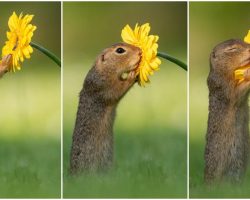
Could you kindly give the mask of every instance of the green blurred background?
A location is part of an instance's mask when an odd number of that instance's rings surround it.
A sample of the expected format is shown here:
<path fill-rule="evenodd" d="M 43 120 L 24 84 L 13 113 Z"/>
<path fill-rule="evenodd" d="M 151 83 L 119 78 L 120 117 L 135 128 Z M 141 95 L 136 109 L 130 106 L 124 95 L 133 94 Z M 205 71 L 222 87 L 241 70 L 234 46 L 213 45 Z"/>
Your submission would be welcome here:
<path fill-rule="evenodd" d="M 114 168 L 108 174 L 93 176 L 84 176 L 76 178 L 69 177 L 67 170 L 69 166 L 69 155 L 78 102 L 78 97 L 86 74 L 92 65 L 96 57 L 104 48 L 121 41 L 121 30 L 128 23 L 132 28 L 137 23 L 141 24 L 149 22 L 151 26 L 151 34 L 159 34 L 159 51 L 166 52 L 186 62 L 187 58 L 187 8 L 185 2 L 147 2 L 120 2 L 64 2 L 64 41 L 64 62 L 63 85 L 64 89 L 63 100 L 64 117 L 63 115 L 64 132 L 64 197 L 181 197 L 186 198 L 187 181 L 186 172 L 187 162 L 186 158 L 187 152 L 187 126 L 186 122 L 187 98 L 187 72 L 168 61 L 162 60 L 161 69 L 151 77 L 151 83 L 143 89 L 136 84 L 122 100 L 118 107 L 114 130 L 115 134 L 115 153 Z"/>
<path fill-rule="evenodd" d="M 1 100 L 0 107 L 0 190 L 0 198 L 14 197 L 24 198 L 33 197 L 31 198 L 60 197 L 60 111 L 60 68 L 47 57 L 35 49 L 30 60 L 25 60 L 20 71 L 13 73 L 7 73 L 0 81 Z M 31 24 L 37 25 L 37 29 L 34 34 L 32 41 L 41 44 L 53 52 L 60 57 L 61 45 L 61 7 L 60 2 L 0 2 L 0 46 L 2 48 L 6 39 L 6 32 L 8 29 L 8 20 L 14 10 L 19 15 L 22 11 L 24 15 L 26 14 L 35 14 Z"/>
<path fill-rule="evenodd" d="M 205 135 L 206 134 L 208 110 L 208 89 L 206 84 L 206 80 L 209 72 L 209 56 L 214 46 L 223 41 L 234 38 L 243 39 L 248 32 L 250 21 L 250 2 L 190 2 L 189 6 L 190 20 L 190 49 L 189 53 L 190 57 L 190 110 L 190 187 L 190 197 L 200 197 L 210 198 L 215 197 L 219 198 L 226 197 L 230 198 L 235 197 L 250 197 L 250 172 L 248 171 L 246 179 L 242 185 L 238 186 L 222 185 L 224 186 L 215 186 L 211 188 L 206 188 L 203 183 L 204 157 Z"/>

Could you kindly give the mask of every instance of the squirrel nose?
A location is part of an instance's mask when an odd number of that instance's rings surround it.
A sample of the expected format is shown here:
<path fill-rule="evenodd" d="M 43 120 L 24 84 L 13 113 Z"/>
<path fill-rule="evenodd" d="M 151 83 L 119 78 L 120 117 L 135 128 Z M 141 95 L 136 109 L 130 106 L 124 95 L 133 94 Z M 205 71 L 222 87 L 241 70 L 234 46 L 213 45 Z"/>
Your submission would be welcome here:
<path fill-rule="evenodd" d="M 139 47 L 139 51 L 138 54 L 141 58 L 142 52 L 142 51 Z"/>

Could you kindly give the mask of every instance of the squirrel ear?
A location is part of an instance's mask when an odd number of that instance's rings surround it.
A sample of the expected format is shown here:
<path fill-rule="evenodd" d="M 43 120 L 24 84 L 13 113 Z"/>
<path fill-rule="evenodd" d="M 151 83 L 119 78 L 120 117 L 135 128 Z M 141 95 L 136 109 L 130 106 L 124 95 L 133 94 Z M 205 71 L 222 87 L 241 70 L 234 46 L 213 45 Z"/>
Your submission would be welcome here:
<path fill-rule="evenodd" d="M 103 53 L 99 55 L 96 60 L 95 65 L 98 66 L 102 66 L 102 63 L 105 62 L 105 53 Z"/>
<path fill-rule="evenodd" d="M 214 63 L 217 59 L 216 53 L 213 51 L 212 53 L 211 51 L 209 62 L 210 60 L 210 70 L 212 68 Z"/>
<path fill-rule="evenodd" d="M 105 56 L 104 52 L 101 56 L 101 61 L 104 62 L 105 60 Z"/>
<path fill-rule="evenodd" d="M 216 57 L 214 50 L 211 54 L 212 58 L 215 59 Z"/>
<path fill-rule="evenodd" d="M 102 53 L 99 58 L 99 62 L 104 63 L 105 63 L 107 58 L 106 53 Z"/>

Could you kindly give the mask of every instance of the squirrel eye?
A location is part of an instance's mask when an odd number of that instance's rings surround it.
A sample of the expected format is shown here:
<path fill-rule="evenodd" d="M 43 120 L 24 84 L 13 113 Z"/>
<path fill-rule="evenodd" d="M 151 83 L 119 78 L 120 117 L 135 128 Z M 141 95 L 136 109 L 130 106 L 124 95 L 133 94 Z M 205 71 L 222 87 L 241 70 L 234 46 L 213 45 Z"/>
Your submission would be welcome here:
<path fill-rule="evenodd" d="M 238 48 L 234 46 L 235 47 L 231 47 L 225 50 L 231 52 L 239 50 L 238 49 Z"/>
<path fill-rule="evenodd" d="M 119 54 L 121 54 L 125 52 L 125 49 L 124 49 L 120 47 L 116 49 L 116 52 Z"/>

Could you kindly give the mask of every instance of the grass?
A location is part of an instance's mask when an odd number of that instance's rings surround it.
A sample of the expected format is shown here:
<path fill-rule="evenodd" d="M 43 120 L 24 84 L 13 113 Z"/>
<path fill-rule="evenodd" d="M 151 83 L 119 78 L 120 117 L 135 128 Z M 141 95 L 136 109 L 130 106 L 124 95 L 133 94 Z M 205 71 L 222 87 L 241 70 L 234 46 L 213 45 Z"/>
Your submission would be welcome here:
<path fill-rule="evenodd" d="M 28 138 L 17 138 L 13 139 L 0 138 L 0 189 L 0 198 L 59 198 L 60 196 L 60 141 L 53 139 L 47 140 L 49 139 L 34 138 L 30 137 Z"/>
<path fill-rule="evenodd" d="M 155 128 L 150 130 L 144 130 L 136 131 L 136 134 L 130 133 L 126 133 L 124 130 L 118 129 L 115 135 L 115 156 L 113 169 L 106 174 L 90 175 L 83 175 L 79 177 L 70 177 L 67 171 L 69 164 L 69 151 L 71 144 L 71 134 L 65 134 L 64 137 L 64 197 L 67 198 L 168 198 L 186 198 L 186 192 L 187 188 L 186 183 L 186 137 L 185 133 L 175 130 L 160 129 Z M 70 130 L 66 132 L 70 133 Z"/>
<path fill-rule="evenodd" d="M 228 183 L 220 184 L 215 184 L 210 187 L 206 186 L 203 181 L 204 159 L 203 161 L 204 147 L 205 143 L 202 139 L 197 141 L 193 140 L 190 144 L 190 197 L 193 198 L 249 198 L 250 196 L 250 178 L 249 180 L 250 174 L 250 170 L 248 170 L 245 178 L 241 184 L 237 184 L 233 185 Z"/>

